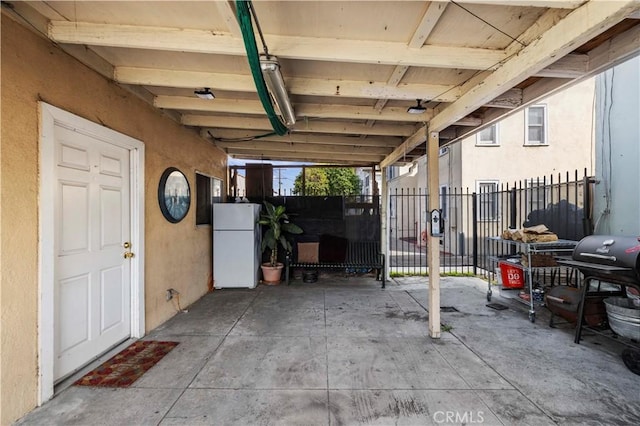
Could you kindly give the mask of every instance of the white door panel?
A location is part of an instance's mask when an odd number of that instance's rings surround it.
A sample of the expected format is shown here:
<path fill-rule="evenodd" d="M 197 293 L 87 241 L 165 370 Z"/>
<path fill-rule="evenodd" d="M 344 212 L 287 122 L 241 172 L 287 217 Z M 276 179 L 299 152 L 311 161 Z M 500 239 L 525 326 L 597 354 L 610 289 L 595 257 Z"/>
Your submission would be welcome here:
<path fill-rule="evenodd" d="M 130 241 L 130 203 L 129 150 L 56 125 L 55 134 L 57 158 L 56 176 L 58 193 L 55 198 L 55 250 L 56 256 L 54 293 L 55 349 L 54 380 L 59 380 L 130 336 L 131 289 L 130 260 L 124 258 L 123 242 Z"/>

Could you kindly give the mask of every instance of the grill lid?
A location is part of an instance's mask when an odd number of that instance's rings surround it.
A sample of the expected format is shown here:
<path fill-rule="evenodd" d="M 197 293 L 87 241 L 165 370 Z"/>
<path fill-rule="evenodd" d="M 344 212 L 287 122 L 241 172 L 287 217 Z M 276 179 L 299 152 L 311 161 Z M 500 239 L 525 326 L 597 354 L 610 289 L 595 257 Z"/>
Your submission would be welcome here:
<path fill-rule="evenodd" d="M 640 270 L 640 237 L 626 237 L 603 235 L 592 235 L 584 238 L 575 246 L 573 253 L 573 259 L 578 261 L 618 267 L 635 269 L 636 271 Z"/>

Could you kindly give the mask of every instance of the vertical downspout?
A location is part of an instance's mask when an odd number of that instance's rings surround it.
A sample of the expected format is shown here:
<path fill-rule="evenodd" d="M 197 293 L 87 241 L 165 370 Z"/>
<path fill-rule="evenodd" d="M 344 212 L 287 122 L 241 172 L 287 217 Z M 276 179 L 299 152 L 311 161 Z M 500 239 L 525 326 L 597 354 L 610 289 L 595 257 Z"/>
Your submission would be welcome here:
<path fill-rule="evenodd" d="M 387 168 L 381 166 L 381 209 L 380 213 L 381 223 L 381 250 L 386 260 L 386 266 L 383 272 L 385 274 L 384 281 L 389 278 L 389 267 L 390 263 L 389 260 L 388 243 L 389 239 L 388 230 L 388 212 L 389 198 L 387 176 Z"/>

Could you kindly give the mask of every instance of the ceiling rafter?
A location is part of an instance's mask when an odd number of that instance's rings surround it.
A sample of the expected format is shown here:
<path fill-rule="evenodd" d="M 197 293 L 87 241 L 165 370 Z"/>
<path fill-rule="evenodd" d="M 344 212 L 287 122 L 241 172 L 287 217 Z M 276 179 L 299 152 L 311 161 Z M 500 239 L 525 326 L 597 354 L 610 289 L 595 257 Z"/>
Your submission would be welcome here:
<path fill-rule="evenodd" d="M 556 24 L 543 32 L 538 37 L 494 71 L 483 77 L 483 84 L 474 85 L 455 102 L 444 107 L 440 111 L 436 111 L 434 118 L 429 123 L 429 131 L 439 132 L 475 110 L 507 88 L 511 88 L 529 76 L 545 68 L 559 58 L 569 53 L 596 35 L 619 22 L 640 7 L 636 0 L 621 1 L 611 2 L 591 1 L 574 10 Z M 405 152 L 424 142 L 426 137 L 425 132 L 419 131 L 409 138 L 381 163 L 383 167 L 393 163 Z M 541 19 L 546 20 L 549 16 L 545 14 Z M 546 25 L 541 25 L 537 28 L 546 28 Z"/>
<path fill-rule="evenodd" d="M 270 151 L 264 150 L 259 153 L 249 150 L 239 150 L 231 148 L 225 148 L 224 151 L 238 158 L 248 159 L 252 158 L 259 159 L 290 160 L 297 160 L 316 163 L 331 163 L 354 164 L 361 164 L 365 163 L 378 164 L 384 155 L 371 155 L 363 154 L 356 156 L 350 156 L 342 154 L 316 153 L 299 152 L 290 150 L 286 151 Z"/>
<path fill-rule="evenodd" d="M 591 51 L 587 56 L 590 58 L 586 66 L 585 76 L 597 72 L 601 71 L 612 63 L 618 63 L 640 53 L 640 24 L 614 37 Z M 529 105 L 560 91 L 580 80 L 575 80 L 571 78 L 544 78 L 521 91 L 522 105 Z M 509 116 L 513 112 L 495 109 L 486 113 L 483 119 L 483 128 Z M 477 129 L 470 129 L 458 133 L 450 142 L 454 142 L 464 137 Z"/>
<path fill-rule="evenodd" d="M 374 126 L 368 126 L 362 124 L 338 121 L 303 120 L 298 122 L 289 130 L 293 133 L 317 133 L 363 135 L 398 136 L 409 136 L 415 132 L 415 125 L 378 123 Z M 237 129 L 272 130 L 272 126 L 268 119 L 240 117 L 221 116 L 188 114 L 184 114 L 181 120 L 182 124 L 192 126 L 204 127 Z"/>
<path fill-rule="evenodd" d="M 234 7 L 230 1 L 225 0 L 223 1 L 216 1 L 215 4 L 219 13 L 222 17 L 226 24 L 227 28 L 232 36 L 242 39 L 242 35 L 241 30 L 236 17 L 236 12 Z"/>
<path fill-rule="evenodd" d="M 423 95 L 428 96 L 440 102 L 453 102 L 460 95 L 460 91 L 452 85 L 424 84 L 408 84 L 397 87 L 382 82 L 343 80 L 296 78 L 285 78 L 288 91 L 295 95 L 311 95 L 315 96 L 381 99 L 399 99 L 412 100 Z M 114 74 L 114 79 L 120 83 L 167 87 L 189 88 L 202 87 L 208 87 L 214 90 L 222 90 L 248 92 L 256 92 L 255 83 L 250 75 L 219 73 L 195 71 L 183 71 L 164 69 L 129 67 L 115 67 Z"/>
<path fill-rule="evenodd" d="M 294 105 L 297 118 L 312 117 L 343 119 L 360 119 L 364 120 L 371 119 L 388 121 L 411 122 L 420 122 L 430 117 L 428 112 L 420 117 L 406 113 L 405 108 L 387 108 L 381 112 L 376 112 L 370 107 L 344 105 L 314 104 L 299 103 Z M 159 108 L 198 111 L 204 111 L 224 113 L 236 113 L 260 115 L 264 116 L 264 109 L 259 101 L 221 99 L 210 101 L 189 97 L 160 95 L 155 97 L 154 106 Z"/>
<path fill-rule="evenodd" d="M 455 0 L 398 3 L 398 7 L 381 6 L 387 13 L 349 1 L 339 14 L 320 3 L 308 9 L 304 3 L 274 2 L 260 11 L 271 53 L 283 59 L 283 75 L 300 121 L 286 134 L 243 142 L 242 149 L 229 142 L 220 142 L 232 156 L 283 159 L 285 155 L 304 161 L 328 161 L 346 164 L 363 163 L 358 154 L 371 149 L 368 155 L 386 165 L 423 155 L 424 129 L 441 127 L 441 144 L 475 132 L 536 100 L 565 88 L 633 55 L 640 54 L 640 25 L 633 27 L 640 14 L 640 3 L 634 11 L 630 0 Z M 13 2 L 15 15 L 52 40 L 68 53 L 184 125 L 196 127 L 207 139 L 209 132 L 219 138 L 247 137 L 266 134 L 272 129 L 260 105 L 253 101 L 256 88 L 246 67 L 237 66 L 246 55 L 232 0 L 221 0 L 212 4 L 167 2 L 150 14 L 138 3 L 96 3 L 96 7 L 75 7 L 69 2 Z M 471 25 L 461 27 L 455 20 L 465 14 L 456 7 L 469 4 L 472 15 L 491 18 L 489 27 L 466 16 Z M 433 100 L 427 113 L 415 117 L 406 113 L 407 100 Z M 213 101 L 203 101 L 190 96 L 194 88 L 211 87 L 219 96 Z M 415 28 L 399 26 L 395 14 L 415 23 Z M 302 153 L 305 143 L 315 153 Z M 502 36 L 508 33 L 515 37 L 510 43 Z M 342 28 L 334 32 L 325 31 L 333 25 Z M 307 20 L 311 9 L 315 18 Z"/>
<path fill-rule="evenodd" d="M 369 126 L 362 124 L 339 121 L 312 120 L 297 121 L 295 125 L 289 130 L 293 133 L 317 133 L 363 135 L 397 136 L 409 136 L 415 132 L 415 125 L 411 124 L 399 124 L 377 123 L 373 126 Z M 182 124 L 192 126 L 237 129 L 273 130 L 268 119 L 256 118 L 221 116 L 190 114 L 184 114 L 181 120 Z"/>
<path fill-rule="evenodd" d="M 264 34 L 269 41 L 270 51 L 280 58 L 323 61 L 415 66 L 441 68 L 476 69 L 488 69 L 506 58 L 505 51 L 490 49 L 427 45 L 414 50 L 403 43 L 362 40 L 350 40 L 315 37 L 286 36 L 271 34 Z M 220 33 L 202 30 L 129 25 L 105 24 L 82 22 L 50 21 L 48 35 L 53 40 L 59 43 L 66 43 L 116 47 L 245 56 L 246 52 L 242 40 L 234 37 L 229 33 Z"/>
<path fill-rule="evenodd" d="M 356 155 L 377 155 L 383 157 L 391 152 L 392 148 L 378 147 L 367 147 L 364 149 L 361 147 L 345 145 L 331 145 L 310 143 L 290 142 L 276 142 L 259 140 L 243 142 L 228 142 L 216 140 L 216 145 L 224 149 L 247 150 L 276 151 L 313 153 L 322 154 L 328 153 L 331 154 Z"/>
<path fill-rule="evenodd" d="M 574 9 L 584 4 L 586 0 L 455 0 L 459 3 L 486 5 L 516 6 L 523 7 L 555 8 L 562 9 Z M 443 0 L 446 1 L 451 2 L 451 0 Z"/>
<path fill-rule="evenodd" d="M 362 139 L 358 137 L 351 137 L 340 135 L 297 134 L 290 134 L 281 136 L 276 135 L 266 136 L 254 140 L 266 141 L 284 143 L 312 143 L 326 145 L 335 145 L 367 147 L 395 148 L 402 142 L 402 138 L 394 137 L 370 137 Z M 240 130 L 218 129 L 203 129 L 200 134 L 204 137 L 213 137 L 217 139 L 236 140 L 251 138 L 260 135 L 260 133 Z"/>
<path fill-rule="evenodd" d="M 432 1 L 427 8 L 411 39 L 408 44 L 409 48 L 417 49 L 422 47 L 435 27 L 438 21 L 446 9 L 447 4 L 439 1 Z M 398 86 L 410 67 L 403 65 L 397 65 L 391 75 L 387 82 L 387 86 Z M 448 102 L 437 100 L 445 98 L 444 94 L 449 93 L 449 89 L 429 95 L 426 91 L 413 97 L 413 99 L 433 99 L 439 102 Z M 373 107 L 377 111 L 381 111 L 387 103 L 387 98 L 380 98 Z"/>
<path fill-rule="evenodd" d="M 475 87 L 465 93 L 455 102 L 448 106 L 431 120 L 429 126 L 430 131 L 438 132 L 479 107 L 496 96 L 496 91 L 506 86 L 510 88 L 554 62 L 556 58 L 562 57 L 594 36 L 617 23 L 632 11 L 640 7 L 636 0 L 618 0 L 613 2 L 591 1 L 574 10 L 562 20 L 524 48 L 515 56 L 494 71 L 484 80 L 484 84 Z"/>

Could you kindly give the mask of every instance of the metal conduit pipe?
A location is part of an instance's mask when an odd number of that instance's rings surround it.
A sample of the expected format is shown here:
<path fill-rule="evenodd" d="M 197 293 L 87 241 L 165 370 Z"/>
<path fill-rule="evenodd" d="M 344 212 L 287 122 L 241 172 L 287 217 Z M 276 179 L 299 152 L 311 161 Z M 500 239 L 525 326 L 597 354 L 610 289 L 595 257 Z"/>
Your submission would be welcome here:
<path fill-rule="evenodd" d="M 250 11 L 251 4 L 251 0 L 236 0 L 236 12 L 244 43 L 247 54 L 247 57 L 259 97 L 270 122 L 276 134 L 283 135 L 287 133 L 288 129 L 277 116 L 267 89 L 261 69 L 259 56 L 255 39 Z"/>

